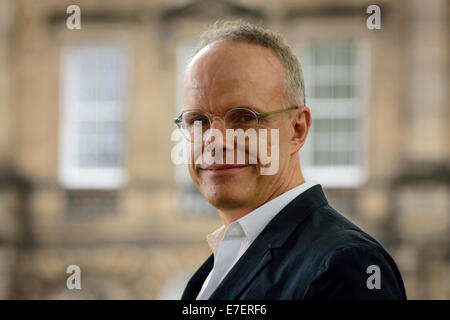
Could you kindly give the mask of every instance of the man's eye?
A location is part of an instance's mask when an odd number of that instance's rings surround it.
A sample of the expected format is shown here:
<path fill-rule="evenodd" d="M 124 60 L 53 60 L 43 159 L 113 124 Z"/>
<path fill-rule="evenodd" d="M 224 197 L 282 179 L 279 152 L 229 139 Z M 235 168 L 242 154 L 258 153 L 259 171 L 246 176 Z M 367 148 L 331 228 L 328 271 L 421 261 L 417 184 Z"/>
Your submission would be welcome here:
<path fill-rule="evenodd" d="M 246 122 L 253 121 L 254 119 L 254 117 L 250 115 L 244 115 L 241 117 L 241 121 Z"/>
<path fill-rule="evenodd" d="M 254 115 L 248 113 L 244 113 L 240 115 L 239 116 L 238 118 L 240 122 L 250 122 L 255 120 L 255 119 Z"/>
<path fill-rule="evenodd" d="M 207 118 L 200 116 L 196 116 L 198 117 L 191 117 L 188 119 L 186 119 L 186 121 L 187 125 L 191 126 L 195 125 L 199 125 L 204 126 L 208 124 L 209 122 Z"/>

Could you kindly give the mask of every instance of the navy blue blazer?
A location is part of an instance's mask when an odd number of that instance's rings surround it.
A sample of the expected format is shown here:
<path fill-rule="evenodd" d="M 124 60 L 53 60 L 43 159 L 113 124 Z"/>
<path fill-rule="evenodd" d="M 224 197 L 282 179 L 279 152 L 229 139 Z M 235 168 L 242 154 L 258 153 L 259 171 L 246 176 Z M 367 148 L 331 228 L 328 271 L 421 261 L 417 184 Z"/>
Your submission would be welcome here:
<path fill-rule="evenodd" d="M 401 275 L 393 259 L 377 241 L 345 218 L 329 205 L 320 185 L 316 185 L 299 195 L 275 216 L 236 263 L 211 296 L 210 300 L 226 300 L 241 299 L 250 300 L 273 299 L 301 300 L 306 299 L 393 299 L 406 300 L 406 294 Z M 182 296 L 182 300 L 195 300 L 206 278 L 213 266 L 214 259 L 212 254 L 196 272 L 189 281 Z M 375 284 L 373 276 L 377 273 L 368 267 L 374 265 L 379 267 L 379 289 L 366 283 Z"/>

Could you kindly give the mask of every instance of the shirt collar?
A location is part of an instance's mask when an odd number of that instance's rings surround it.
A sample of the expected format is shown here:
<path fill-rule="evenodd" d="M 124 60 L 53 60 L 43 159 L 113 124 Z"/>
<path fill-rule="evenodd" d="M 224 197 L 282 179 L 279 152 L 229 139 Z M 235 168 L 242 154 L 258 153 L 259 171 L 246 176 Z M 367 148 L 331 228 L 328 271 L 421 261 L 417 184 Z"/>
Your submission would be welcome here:
<path fill-rule="evenodd" d="M 253 242 L 268 224 L 281 210 L 293 200 L 302 193 L 317 184 L 316 182 L 306 182 L 291 189 L 277 197 L 267 202 L 241 218 L 237 220 L 240 224 L 250 242 Z"/>
<path fill-rule="evenodd" d="M 224 235 L 225 230 L 225 226 L 223 224 L 222 226 L 213 232 L 207 235 L 206 238 L 209 246 L 211 250 L 214 254 L 215 255 L 219 246 L 220 243 Z"/>
<path fill-rule="evenodd" d="M 227 228 L 223 225 L 213 232 L 207 235 L 207 243 L 215 255 L 222 239 L 230 237 L 247 237 L 250 243 L 253 242 L 266 226 L 281 210 L 294 199 L 302 193 L 312 187 L 318 184 L 318 183 L 310 181 L 293 188 L 259 207 L 246 215 L 230 224 Z"/>

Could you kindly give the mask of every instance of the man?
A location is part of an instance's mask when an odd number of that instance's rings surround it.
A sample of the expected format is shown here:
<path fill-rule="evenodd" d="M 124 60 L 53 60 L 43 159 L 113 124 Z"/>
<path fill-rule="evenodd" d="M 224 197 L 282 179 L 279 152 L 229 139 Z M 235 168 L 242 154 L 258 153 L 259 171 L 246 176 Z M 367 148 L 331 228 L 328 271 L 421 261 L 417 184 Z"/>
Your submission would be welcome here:
<path fill-rule="evenodd" d="M 407 299 L 400 273 L 394 261 L 377 241 L 347 220 L 329 205 L 320 185 L 305 180 L 301 170 L 299 152 L 306 140 L 311 123 L 310 109 L 305 106 L 303 77 L 300 64 L 288 46 L 274 33 L 244 22 L 224 22 L 215 24 L 213 28 L 204 34 L 199 48 L 187 67 L 183 89 L 185 110 L 175 121 L 187 138 L 187 143 L 193 152 L 199 148 L 208 156 L 214 156 L 218 142 L 223 155 L 231 149 L 235 156 L 239 147 L 235 142 L 223 141 L 210 133 L 213 129 L 223 133 L 224 141 L 227 129 L 259 129 L 278 130 L 278 141 L 271 141 L 269 151 L 279 153 L 276 174 L 261 174 L 261 169 L 268 165 L 261 162 L 258 154 L 256 163 L 249 162 L 251 151 L 246 142 L 244 149 L 247 157 L 245 163 L 206 163 L 202 161 L 191 161 L 188 167 L 192 180 L 203 195 L 218 211 L 224 225 L 206 237 L 213 253 L 190 279 L 181 299 Z M 205 135 L 201 141 L 194 141 L 192 136 L 196 127 Z"/>

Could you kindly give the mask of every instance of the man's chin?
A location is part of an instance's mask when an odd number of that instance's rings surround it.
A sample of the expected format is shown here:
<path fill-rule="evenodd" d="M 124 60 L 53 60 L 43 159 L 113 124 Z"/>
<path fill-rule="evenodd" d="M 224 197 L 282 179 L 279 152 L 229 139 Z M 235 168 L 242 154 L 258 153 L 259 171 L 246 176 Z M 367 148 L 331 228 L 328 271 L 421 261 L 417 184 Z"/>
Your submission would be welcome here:
<path fill-rule="evenodd" d="M 224 209 L 234 209 L 242 207 L 246 203 L 245 199 L 248 195 L 244 192 L 240 192 L 236 189 L 231 191 L 225 192 L 221 192 L 218 190 L 208 190 L 202 193 L 207 201 L 214 207 L 219 210 Z"/>
<path fill-rule="evenodd" d="M 218 209 L 232 209 L 239 208 L 247 204 L 249 200 L 253 198 L 251 195 L 255 188 L 250 187 L 256 184 L 254 172 L 255 167 L 251 165 L 236 170 L 232 168 L 232 172 L 215 172 L 213 171 L 201 170 L 198 188 L 201 192 L 206 200 L 213 206 Z"/>

